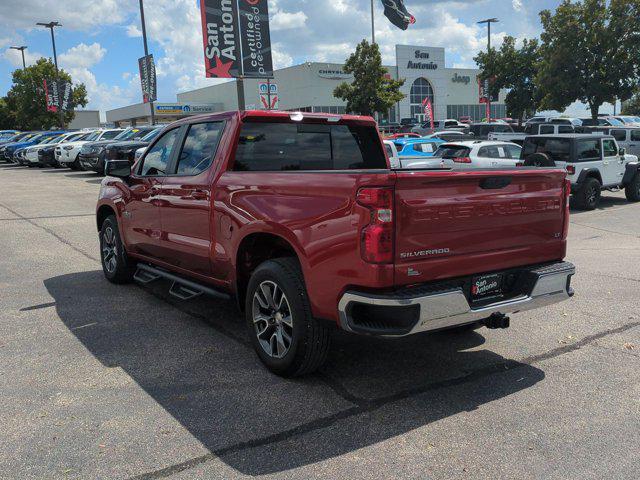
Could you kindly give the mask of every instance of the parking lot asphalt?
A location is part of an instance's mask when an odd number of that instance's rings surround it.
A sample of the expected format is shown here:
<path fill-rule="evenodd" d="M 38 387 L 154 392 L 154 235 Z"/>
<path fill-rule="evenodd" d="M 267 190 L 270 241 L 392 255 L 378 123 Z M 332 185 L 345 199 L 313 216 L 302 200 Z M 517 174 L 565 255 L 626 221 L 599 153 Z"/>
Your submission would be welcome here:
<path fill-rule="evenodd" d="M 640 205 L 627 203 L 622 193 L 604 193 L 601 209 L 591 212 L 572 212 L 568 260 L 576 264 L 575 297 L 566 303 L 514 316 L 508 330 L 425 334 L 399 340 L 376 340 L 337 333 L 328 362 L 317 375 L 287 381 L 265 371 L 250 347 L 234 304 L 202 298 L 185 304 L 168 296 L 168 284 L 114 286 L 102 278 L 94 213 L 100 179 L 91 173 L 49 169 L 29 169 L 0 163 L 0 478 L 171 479 L 289 478 L 550 479 L 638 479 L 640 465 Z"/>

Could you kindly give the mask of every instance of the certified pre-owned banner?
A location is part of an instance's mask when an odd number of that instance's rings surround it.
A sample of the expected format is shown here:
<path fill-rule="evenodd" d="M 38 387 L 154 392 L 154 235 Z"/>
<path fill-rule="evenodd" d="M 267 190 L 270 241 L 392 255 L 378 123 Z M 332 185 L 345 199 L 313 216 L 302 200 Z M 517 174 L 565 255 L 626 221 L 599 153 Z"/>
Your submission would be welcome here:
<path fill-rule="evenodd" d="M 268 17 L 267 0 L 200 0 L 206 77 L 231 78 L 237 77 L 262 78 L 272 77 L 272 61 Z"/>
<path fill-rule="evenodd" d="M 147 55 L 147 56 L 139 58 L 139 68 L 142 92 L 143 96 L 143 102 L 146 103 L 157 101 L 157 89 L 155 65 L 153 59 L 153 55 Z"/>

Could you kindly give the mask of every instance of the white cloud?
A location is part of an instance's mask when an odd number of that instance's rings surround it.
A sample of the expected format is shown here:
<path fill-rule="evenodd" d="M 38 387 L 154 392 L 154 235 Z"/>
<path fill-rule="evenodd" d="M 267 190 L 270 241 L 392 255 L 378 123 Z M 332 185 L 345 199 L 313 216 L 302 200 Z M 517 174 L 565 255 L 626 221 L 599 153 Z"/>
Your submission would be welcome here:
<path fill-rule="evenodd" d="M 2 54 L 3 58 L 9 62 L 12 66 L 18 68 L 22 68 L 22 55 L 20 51 L 11 49 L 7 49 Z M 46 57 L 44 54 L 37 52 L 32 52 L 27 49 L 24 51 L 25 55 L 25 62 L 27 66 L 33 65 L 39 58 Z"/>
<path fill-rule="evenodd" d="M 126 32 L 127 36 L 133 38 L 142 37 L 142 32 L 138 25 L 134 24 L 129 24 L 126 28 Z"/>
<path fill-rule="evenodd" d="M 94 42 L 93 44 L 89 45 L 81 43 L 71 48 L 65 52 L 59 55 L 59 61 L 61 66 L 68 69 L 89 68 L 100 62 L 103 58 L 107 50 L 98 43 Z"/>
<path fill-rule="evenodd" d="M 295 28 L 301 28 L 305 26 L 308 17 L 305 13 L 300 11 L 293 13 L 279 11 L 274 14 L 270 20 L 270 27 L 272 31 L 285 30 Z"/>
<path fill-rule="evenodd" d="M 522 12 L 524 10 L 524 6 L 522 0 L 512 0 L 512 5 L 514 10 L 518 12 Z"/>

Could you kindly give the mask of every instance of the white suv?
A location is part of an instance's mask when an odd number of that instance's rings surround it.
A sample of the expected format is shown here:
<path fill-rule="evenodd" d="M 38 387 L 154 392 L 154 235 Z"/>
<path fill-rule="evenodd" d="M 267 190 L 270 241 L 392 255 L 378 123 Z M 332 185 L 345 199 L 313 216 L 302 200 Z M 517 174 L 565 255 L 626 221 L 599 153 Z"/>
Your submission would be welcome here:
<path fill-rule="evenodd" d="M 572 205 L 577 209 L 592 210 L 598 207 L 602 190 L 618 191 L 624 188 L 627 199 L 632 202 L 640 201 L 640 166 L 637 156 L 626 154 L 625 149 L 620 147 L 613 136 L 605 135 L 568 134 L 564 135 L 542 135 L 527 137 L 524 142 L 522 155 L 524 166 L 546 167 L 560 167 L 567 170 L 567 178 L 571 181 Z"/>
<path fill-rule="evenodd" d="M 58 163 L 74 170 L 78 170 L 81 168 L 78 161 L 78 156 L 83 145 L 88 142 L 93 142 L 103 140 L 111 140 L 124 130 L 122 129 L 106 129 L 104 130 L 97 130 L 90 132 L 80 140 L 68 143 L 68 144 L 55 148 L 55 157 Z"/>
<path fill-rule="evenodd" d="M 518 144 L 502 141 L 462 141 L 458 142 L 449 142 L 440 145 L 434 155 L 434 157 L 441 157 L 445 166 L 460 169 L 495 168 L 504 168 L 515 167 L 520 161 L 521 152 L 522 148 Z"/>

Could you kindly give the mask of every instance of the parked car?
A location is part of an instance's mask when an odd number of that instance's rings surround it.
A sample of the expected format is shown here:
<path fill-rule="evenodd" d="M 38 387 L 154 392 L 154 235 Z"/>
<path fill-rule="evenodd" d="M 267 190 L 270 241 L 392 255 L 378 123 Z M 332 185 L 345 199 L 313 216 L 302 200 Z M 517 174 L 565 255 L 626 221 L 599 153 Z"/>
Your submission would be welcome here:
<path fill-rule="evenodd" d="M 57 147 L 54 151 L 56 160 L 61 166 L 70 168 L 73 170 L 80 170 L 81 166 L 79 160 L 79 154 L 82 147 L 85 143 L 107 140 L 112 140 L 125 130 L 119 128 L 117 129 L 102 129 L 86 132 L 86 136 L 73 142 Z"/>
<path fill-rule="evenodd" d="M 420 125 L 414 126 L 411 131 L 422 136 L 428 135 L 439 131 L 448 130 L 454 130 L 467 131 L 468 125 L 460 122 L 454 119 L 448 119 L 440 121 L 435 121 L 433 129 L 430 122 L 425 122 Z"/>
<path fill-rule="evenodd" d="M 635 126 L 640 127 L 640 117 L 631 115 L 620 115 L 612 117 L 620 121 L 626 125 L 627 126 Z"/>
<path fill-rule="evenodd" d="M 584 133 L 601 134 L 610 135 L 614 137 L 619 146 L 625 148 L 625 151 L 629 154 L 640 156 L 640 127 L 624 126 L 626 127 L 588 127 L 584 129 Z"/>
<path fill-rule="evenodd" d="M 106 160 L 127 160 L 132 164 L 135 162 L 135 152 L 139 149 L 148 146 L 157 136 L 163 130 L 164 126 L 156 126 L 144 136 L 138 140 L 115 141 L 107 145 L 105 151 L 105 156 Z"/>
<path fill-rule="evenodd" d="M 407 138 L 405 139 L 399 139 L 394 141 L 397 148 L 399 157 L 409 156 L 418 157 L 431 157 L 437 149 L 440 144 L 444 143 L 443 140 L 435 138 L 434 139 L 428 138 Z"/>
<path fill-rule="evenodd" d="M 53 137 L 61 134 L 65 131 L 48 131 L 46 132 L 41 132 L 28 138 L 25 138 L 19 142 L 8 145 L 5 150 L 5 158 L 9 157 L 15 163 L 24 164 L 24 153 L 22 150 L 32 146 L 40 144 L 45 141 Z M 19 150 L 19 157 L 15 155 Z"/>
<path fill-rule="evenodd" d="M 534 116 L 526 121 L 524 125 L 528 125 L 538 123 L 548 123 L 555 117 L 545 116 Z"/>
<path fill-rule="evenodd" d="M 524 132 L 491 132 L 488 136 L 488 140 L 508 142 L 514 143 L 522 145 L 526 137 L 533 135 L 545 134 L 557 134 L 574 133 L 575 129 L 572 125 L 563 123 L 533 123 L 526 125 Z"/>
<path fill-rule="evenodd" d="M 465 131 L 455 130 L 447 130 L 438 132 L 428 135 L 422 138 L 429 138 L 438 139 L 446 141 L 469 140 L 475 140 L 475 135 L 468 133 L 463 132 Z"/>
<path fill-rule="evenodd" d="M 99 174 L 103 174 L 106 157 L 106 148 L 111 144 L 126 141 L 139 141 L 157 127 L 151 126 L 143 126 L 139 127 L 131 127 L 123 131 L 111 140 L 101 140 L 84 144 L 81 148 L 79 156 L 79 162 L 83 169 L 94 171 Z"/>
<path fill-rule="evenodd" d="M 7 162 L 13 161 L 7 156 L 5 156 L 5 151 L 8 146 L 22 142 L 27 140 L 37 134 L 33 132 L 23 132 L 18 134 L 17 134 L 12 137 L 6 141 L 0 144 L 0 160 Z"/>
<path fill-rule="evenodd" d="M 145 284 L 162 278 L 172 280 L 171 294 L 185 301 L 206 293 L 221 299 L 235 297 L 245 316 L 247 334 L 260 360 L 277 375 L 294 376 L 312 372 L 321 366 L 328 354 L 333 327 L 368 336 L 398 337 L 431 330 L 477 328 L 479 322 L 491 328 L 507 328 L 508 315 L 565 300 L 574 293 L 569 284 L 576 268 L 564 261 L 568 221 L 568 186 L 562 169 L 519 169 L 463 172 L 391 171 L 373 118 L 266 111 L 233 112 L 184 119 L 167 127 L 133 168 L 128 161 L 109 161 L 99 194 L 96 217 L 104 276 L 114 284 L 136 280 Z"/>
<path fill-rule="evenodd" d="M 595 119 L 589 118 L 580 119 L 583 127 L 604 126 L 624 126 L 624 123 L 617 119 L 612 117 L 599 117 Z"/>
<path fill-rule="evenodd" d="M 458 121 L 463 124 L 470 124 L 474 121 L 473 120 L 470 116 L 463 116 L 459 117 Z"/>
<path fill-rule="evenodd" d="M 572 202 L 575 207 L 584 210 L 593 210 L 599 205 L 602 190 L 613 190 L 624 189 L 627 200 L 634 202 L 640 201 L 640 170 L 637 156 L 626 154 L 624 148 L 620 148 L 613 136 L 599 135 L 567 134 L 565 135 L 543 135 L 527 137 L 523 145 L 522 156 L 524 166 L 537 166 L 546 168 L 559 166 L 567 170 L 571 184 Z"/>
<path fill-rule="evenodd" d="M 486 140 L 489 134 L 494 132 L 503 133 L 513 133 L 512 127 L 507 124 L 503 123 L 495 122 L 489 123 L 474 123 L 469 126 L 469 133 L 473 134 L 476 139 L 481 140 Z"/>
<path fill-rule="evenodd" d="M 559 117 L 551 119 L 550 119 L 548 123 L 552 124 L 556 124 L 569 125 L 574 127 L 578 127 L 582 126 L 582 120 L 578 118 L 564 117 Z"/>
<path fill-rule="evenodd" d="M 401 168 L 398 152 L 396 145 L 393 141 L 389 140 L 383 140 L 384 147 L 388 158 L 391 169 L 396 169 Z"/>
<path fill-rule="evenodd" d="M 55 146 L 67 133 L 63 133 L 50 137 L 36 145 L 24 149 L 23 155 L 24 159 L 23 164 L 29 166 L 27 167 L 43 166 L 39 161 L 38 153 L 42 149 L 49 146 Z"/>
<path fill-rule="evenodd" d="M 420 134 L 409 132 L 405 132 L 401 133 L 396 133 L 383 136 L 385 140 L 393 140 L 405 138 L 421 138 Z"/>
<path fill-rule="evenodd" d="M 57 168 L 63 166 L 56 160 L 55 153 L 55 149 L 66 145 L 72 142 L 81 140 L 90 134 L 86 132 L 70 132 L 50 142 L 38 150 L 37 154 L 39 166 L 47 166 Z"/>
<path fill-rule="evenodd" d="M 19 131 L 15 130 L 0 130 L 0 144 L 6 142 L 10 141 L 13 138 L 18 134 L 20 133 Z"/>
<path fill-rule="evenodd" d="M 458 169 L 497 168 L 505 168 L 516 167 L 520 160 L 522 147 L 514 143 L 510 143 L 499 141 L 459 141 L 445 143 L 440 145 L 434 156 L 445 160 L 443 164 Z"/>

